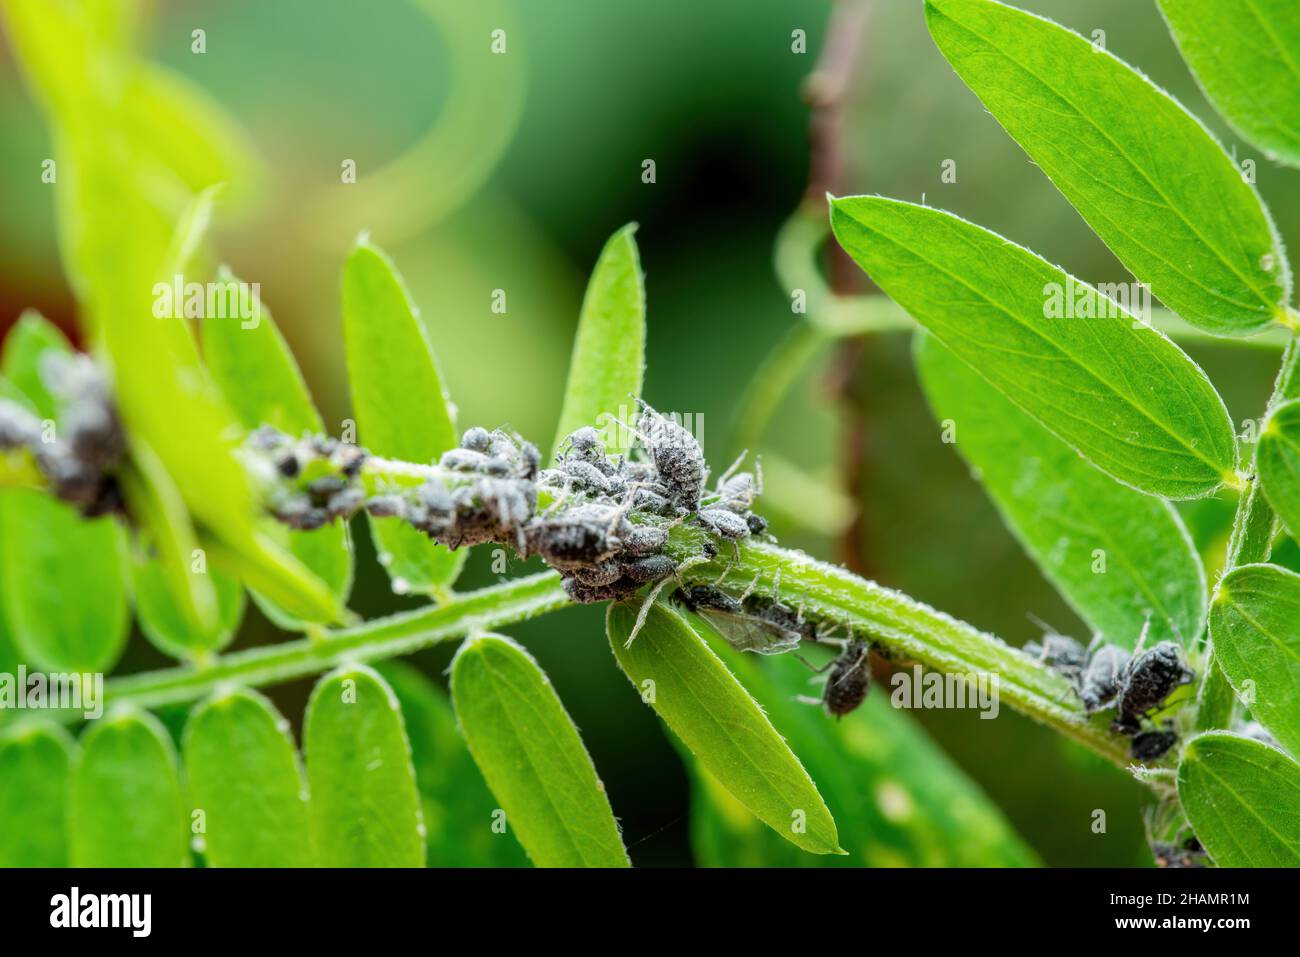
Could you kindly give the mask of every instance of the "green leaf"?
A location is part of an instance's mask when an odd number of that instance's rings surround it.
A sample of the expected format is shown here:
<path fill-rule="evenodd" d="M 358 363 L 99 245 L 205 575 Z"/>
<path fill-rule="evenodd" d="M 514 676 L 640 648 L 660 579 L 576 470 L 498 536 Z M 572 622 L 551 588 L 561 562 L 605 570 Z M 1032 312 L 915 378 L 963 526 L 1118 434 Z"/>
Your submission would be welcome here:
<path fill-rule="evenodd" d="M 1292 399 L 1280 404 L 1271 411 L 1262 429 L 1256 455 L 1256 467 L 1266 498 L 1293 538 L 1300 538 L 1300 399 Z"/>
<path fill-rule="evenodd" d="M 0 497 L 0 600 L 15 644 L 29 661 L 52 670 L 109 671 L 125 644 L 129 624 L 123 563 L 125 536 L 119 524 L 110 517 L 87 522 L 74 508 L 40 491 L 7 489 Z M 37 415 L 54 421 L 58 412 L 56 400 L 44 385 L 40 372 L 44 355 L 72 353 L 69 343 L 60 331 L 37 313 L 25 313 L 5 340 L 0 370 L 11 384 L 19 389 Z"/>
<path fill-rule="evenodd" d="M 55 199 L 65 266 L 81 306 L 79 313 L 95 352 L 112 366 L 119 412 L 132 441 L 150 448 L 174 482 L 198 525 L 220 538 L 234 564 L 244 563 L 307 610 L 294 613 L 338 621 L 343 611 L 317 578 L 255 530 L 259 507 L 248 473 L 234 452 L 241 432 L 203 368 L 190 329 L 166 294 L 175 282 L 176 222 L 189 237 L 212 196 L 193 198 L 178 172 L 158 163 L 158 145 L 129 120 L 121 95 L 136 66 L 79 5 L 32 4 L 21 0 L 6 0 L 4 6 L 17 59 L 49 112 L 61 177 Z"/>
<path fill-rule="evenodd" d="M 83 736 L 81 752 L 72 765 L 69 804 L 71 862 L 74 867 L 175 867 L 188 865 L 190 858 L 187 835 L 187 806 L 182 790 L 174 747 L 163 726 L 150 713 L 124 709 L 95 722 Z"/>
<path fill-rule="evenodd" d="M 696 617 L 690 621 L 758 699 L 774 725 L 804 761 L 834 813 L 847 855 L 811 856 L 797 850 L 760 823 L 693 759 L 688 762 L 696 772 L 691 824 L 693 848 L 704 866 L 896 867 L 901 866 L 950 867 L 1033 866 L 1039 863 L 1034 853 L 1013 830 L 995 804 L 957 767 L 915 722 L 888 703 L 889 689 L 874 688 L 861 708 L 839 721 L 829 720 L 821 709 L 795 699 L 820 693 L 806 667 L 789 656 L 758 657 L 733 651 Z"/>
<path fill-rule="evenodd" d="M 1198 639 L 1204 624 L 1207 590 L 1204 567 L 1179 516 L 1169 503 L 1122 486 L 1089 464 L 1004 397 L 930 335 L 922 334 L 916 341 L 916 361 L 923 385 L 937 421 L 954 431 L 957 448 L 998 507 L 1009 529 L 1084 621 L 1111 642 L 1132 648 L 1149 616 L 1149 641 L 1174 640 L 1190 648 Z"/>
<path fill-rule="evenodd" d="M 322 678 L 312 691 L 305 718 L 304 741 L 310 792 L 310 821 L 312 840 L 323 867 L 421 867 L 425 856 L 420 805 L 409 746 L 397 700 L 391 690 L 373 670 L 360 664 L 339 668 Z"/>
<path fill-rule="evenodd" d="M 353 404 L 361 442 L 374 454 L 416 463 L 431 463 L 458 443 L 451 410 L 429 340 L 405 285 L 390 259 L 362 236 L 349 255 L 343 277 L 343 323 Z M 375 546 L 397 591 L 436 593 L 453 584 L 465 557 L 436 544 L 398 518 L 370 519 Z"/>
<path fill-rule="evenodd" d="M 0 586 L 3 590 L 3 608 L 16 645 L 27 660 L 50 671 L 102 672 L 110 670 L 124 648 L 129 624 L 127 592 L 122 561 L 125 550 L 124 534 L 114 518 L 86 521 L 75 509 L 43 492 L 11 489 L 0 496 Z"/>
<path fill-rule="evenodd" d="M 536 866 L 543 867 L 627 867 L 629 861 L 603 785 L 575 727 L 543 671 L 523 648 L 503 636 L 487 634 L 469 638 L 459 648 L 452 665 L 451 686 L 453 705 L 472 756 L 506 812 L 506 820 Z"/>
<path fill-rule="evenodd" d="M 198 548 L 198 539 L 180 491 L 160 460 L 143 441 L 131 437 L 129 454 L 119 474 L 124 500 L 139 530 L 141 542 L 165 579 L 172 606 L 187 629 L 196 634 L 205 635 L 218 633 L 221 627 L 220 607 L 212 578 L 194 571 Z"/>
<path fill-rule="evenodd" d="M 1220 867 L 1300 867 L 1300 765 L 1276 748 L 1254 740 L 1222 732 L 1209 732 L 1195 737 L 1185 747 L 1177 774 L 1178 797 L 1198 839 Z"/>
<path fill-rule="evenodd" d="M 203 659 L 227 646 L 237 631 L 245 609 L 244 589 L 238 580 L 215 568 L 208 571 L 217 605 L 216 626 L 208 630 L 196 630 L 179 604 L 168 576 L 168 570 L 160 559 L 137 556 L 131 563 L 136 613 L 142 630 L 151 643 L 166 654 L 183 659 Z"/>
<path fill-rule="evenodd" d="M 614 603 L 608 608 L 607 631 L 616 660 L 636 689 L 691 752 L 731 795 L 785 839 L 803 849 L 816 854 L 841 854 L 835 822 L 811 778 L 751 696 L 686 621 L 668 606 L 658 602 L 649 609 L 645 624 L 630 648 L 625 646 L 640 608 L 634 603 Z"/>
<path fill-rule="evenodd" d="M 1234 569 L 1219 582 L 1210 614 L 1210 630 L 1215 658 L 1238 696 L 1242 696 L 1254 717 L 1293 755 L 1300 754 L 1300 633 L 1300 575 L 1271 564 L 1249 564 Z"/>
<path fill-rule="evenodd" d="M 63 332 L 38 313 L 28 310 L 23 313 L 4 338 L 0 359 L 0 371 L 30 403 L 37 414 L 44 419 L 56 419 L 58 412 L 56 401 L 45 386 L 41 373 L 42 356 L 48 352 L 58 355 L 70 355 L 74 351 Z"/>
<path fill-rule="evenodd" d="M 552 454 L 558 451 L 567 435 L 586 426 L 606 427 L 606 446 L 612 451 L 619 451 L 618 431 L 612 421 L 628 418 L 632 397 L 640 397 L 645 363 L 645 296 L 644 281 L 635 239 L 636 224 L 629 224 L 615 233 L 602 250 L 585 293 L 572 354 L 565 395 Z"/>
<path fill-rule="evenodd" d="M 203 838 L 207 864 L 218 867 L 306 867 L 314 863 L 309 836 L 306 784 L 288 724 L 267 699 L 251 690 L 234 689 L 210 698 L 195 709 L 184 729 L 183 752 L 192 805 L 204 813 L 206 830 Z"/>
<path fill-rule="evenodd" d="M 926 16 L 933 39 L 958 74 L 1126 266 L 1157 297 L 1191 324 L 1222 335 L 1248 335 L 1282 315 L 1292 287 L 1289 269 L 1278 236 L 1258 195 L 1226 152 L 1195 117 L 1134 69 L 1084 38 L 1045 19 L 990 0 L 926 0 Z"/>
<path fill-rule="evenodd" d="M 54 724 L 42 721 L 23 724 L 0 733 L 0 822 L 0 868 L 35 867 L 66 867 L 68 862 L 66 812 L 69 768 L 76 745 L 66 731 Z"/>
<path fill-rule="evenodd" d="M 254 299 L 255 319 L 208 319 L 200 325 L 206 365 L 243 426 L 250 431 L 265 423 L 291 436 L 326 433 L 324 424 L 312 401 L 296 361 L 265 305 Z M 288 550 L 326 584 L 341 604 L 346 601 L 352 585 L 353 561 L 347 523 L 337 522 L 313 531 L 288 531 Z M 254 593 L 261 607 L 275 623 L 289 630 L 300 630 L 303 622 L 263 596 Z M 226 270 L 219 275 L 219 284 L 228 296 L 239 295 L 243 286 Z"/>
<path fill-rule="evenodd" d="M 411 747 L 417 783 L 421 793 L 429 866 L 526 867 L 531 864 L 511 828 L 495 828 L 501 805 L 485 783 L 458 728 L 456 716 L 444 692 L 415 668 L 396 660 L 377 665 L 377 669 L 399 699 Z"/>
<path fill-rule="evenodd" d="M 841 246 L 895 300 L 954 353 L 1024 411 L 1103 471 L 1139 490 L 1173 499 L 1207 495 L 1226 481 L 1235 482 L 1236 448 L 1232 424 L 1224 404 L 1203 372 L 1164 335 L 1141 324 L 1109 300 L 1023 248 L 948 213 L 880 197 L 856 197 L 832 201 L 832 227 Z M 1076 318 L 1050 318 L 1047 304 L 1050 291 L 1062 292 L 1076 307 Z"/>
<path fill-rule="evenodd" d="M 1300 12 L 1292 0 L 1250 0 L 1237 4 L 1225 4 L 1211 0 L 1159 0 L 1159 6 L 1183 55 L 1209 99 L 1237 133 L 1265 151 L 1268 158 L 1300 166 Z"/>

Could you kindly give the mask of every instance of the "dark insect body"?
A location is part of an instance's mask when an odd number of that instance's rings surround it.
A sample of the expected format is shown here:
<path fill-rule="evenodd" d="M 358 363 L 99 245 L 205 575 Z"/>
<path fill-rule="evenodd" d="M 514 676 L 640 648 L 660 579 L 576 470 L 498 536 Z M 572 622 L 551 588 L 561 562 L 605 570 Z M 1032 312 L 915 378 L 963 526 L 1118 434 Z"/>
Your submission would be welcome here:
<path fill-rule="evenodd" d="M 1178 741 L 1178 736 L 1173 730 L 1148 730 L 1139 732 L 1134 735 L 1131 745 L 1130 753 L 1134 760 L 1145 762 L 1158 760 L 1166 755 Z"/>
<path fill-rule="evenodd" d="M 697 585 L 677 592 L 678 597 L 688 609 L 706 619 L 734 649 L 766 655 L 782 654 L 793 650 L 799 646 L 803 634 L 778 618 L 753 613 L 746 607 L 745 596 L 738 599 L 712 585 Z"/>
<path fill-rule="evenodd" d="M 1027 654 L 1073 681 L 1078 681 L 1088 663 L 1087 649 L 1075 639 L 1048 630 L 1040 641 L 1032 641 L 1025 644 L 1022 650 Z"/>
<path fill-rule="evenodd" d="M 1131 660 L 1131 655 L 1127 650 L 1117 645 L 1105 644 L 1093 652 L 1079 678 L 1078 693 L 1087 713 L 1092 714 L 1103 709 L 1113 701 L 1120 692 L 1123 675 Z"/>
<path fill-rule="evenodd" d="M 1190 683 L 1195 676 L 1184 662 L 1180 647 L 1172 641 L 1166 641 L 1135 655 L 1121 676 L 1114 729 L 1124 734 L 1135 734 L 1140 730 L 1142 719 L 1160 710 L 1168 696 L 1179 686 Z"/>
<path fill-rule="evenodd" d="M 870 685 L 869 643 L 861 639 L 855 638 L 848 641 L 839 657 L 833 662 L 823 693 L 823 705 L 828 715 L 839 718 L 857 709 L 866 698 Z"/>
<path fill-rule="evenodd" d="M 1153 842 L 1150 847 L 1157 867 L 1164 868 L 1202 868 L 1210 866 L 1208 856 L 1199 841 L 1193 836 L 1180 843 L 1168 842 Z"/>

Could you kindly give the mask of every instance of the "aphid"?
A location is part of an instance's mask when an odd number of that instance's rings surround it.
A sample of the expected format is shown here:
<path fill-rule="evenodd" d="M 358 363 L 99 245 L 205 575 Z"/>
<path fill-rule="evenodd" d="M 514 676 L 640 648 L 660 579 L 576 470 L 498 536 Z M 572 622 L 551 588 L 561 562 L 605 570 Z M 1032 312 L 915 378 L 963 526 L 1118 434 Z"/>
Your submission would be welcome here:
<path fill-rule="evenodd" d="M 768 529 L 768 524 L 766 520 L 760 516 L 751 512 L 746 515 L 745 519 L 748 526 L 750 534 L 755 536 L 763 534 Z"/>
<path fill-rule="evenodd" d="M 598 430 L 590 426 L 579 429 L 567 436 L 562 445 L 562 450 L 559 456 L 561 461 L 583 461 L 598 467 L 613 469 L 608 464 L 605 454 L 604 443 Z"/>
<path fill-rule="evenodd" d="M 1026 642 L 1022 650 L 1027 654 L 1073 681 L 1077 681 L 1084 671 L 1088 663 L 1088 653 L 1086 648 L 1078 641 L 1068 636 L 1057 633 L 1045 627 L 1042 640 Z"/>
<path fill-rule="evenodd" d="M 629 524 L 620 531 L 623 551 L 630 555 L 647 555 L 658 552 L 667 544 L 669 535 L 667 529 L 660 526 L 645 524 Z"/>
<path fill-rule="evenodd" d="M 19 448 L 37 442 L 40 436 L 40 425 L 35 416 L 17 404 L 6 400 L 0 400 L 0 451 Z"/>
<path fill-rule="evenodd" d="M 365 508 L 370 515 L 377 518 L 396 517 L 402 517 L 406 511 L 406 505 L 401 497 L 394 495 L 377 495 L 366 501 Z"/>
<path fill-rule="evenodd" d="M 1136 734 L 1143 718 L 1160 709 L 1165 700 L 1174 689 L 1194 680 L 1194 673 L 1185 665 L 1180 647 L 1172 641 L 1164 641 L 1134 657 L 1123 672 L 1118 691 L 1117 716 L 1113 726 L 1119 732 L 1129 734 Z"/>
<path fill-rule="evenodd" d="M 767 655 L 780 654 L 797 649 L 802 636 L 800 631 L 787 627 L 783 622 L 748 613 L 743 600 L 748 597 L 748 591 L 738 600 L 713 585 L 697 585 L 678 591 L 677 596 L 685 607 L 706 619 L 734 649 Z"/>
<path fill-rule="evenodd" d="M 823 693 L 822 703 L 828 715 L 839 718 L 853 711 L 862 704 L 869 690 L 870 682 L 869 644 L 862 639 L 854 638 L 847 642 L 839 657 L 833 663 Z"/>
<path fill-rule="evenodd" d="M 1119 693 L 1124 672 L 1131 660 L 1131 655 L 1127 650 L 1117 645 L 1103 644 L 1090 655 L 1087 665 L 1079 676 L 1077 691 L 1087 713 L 1092 714 L 1104 708 L 1113 701 Z"/>
<path fill-rule="evenodd" d="M 1170 842 L 1152 842 L 1150 846 L 1157 868 L 1202 868 L 1208 866 L 1208 856 L 1197 838 L 1193 836 L 1180 843 Z"/>
<path fill-rule="evenodd" d="M 621 540 L 615 533 L 625 522 L 623 510 L 617 507 L 600 504 L 590 504 L 573 507 L 557 516 L 533 519 L 523 530 L 524 554 L 538 554 L 554 568 L 563 571 L 591 566 L 614 556 L 622 545 Z"/>
<path fill-rule="evenodd" d="M 707 472 L 703 454 L 698 442 L 689 431 L 673 420 L 660 414 L 642 400 L 636 399 L 643 411 L 638 420 L 636 430 L 649 454 L 657 473 L 657 480 L 671 503 L 688 511 L 695 511 L 698 507 Z"/>
<path fill-rule="evenodd" d="M 734 542 L 744 538 L 750 534 L 749 525 L 745 518 L 727 509 L 710 507 L 701 509 L 696 513 L 696 518 L 700 524 L 713 533 L 720 537 Z"/>
<path fill-rule="evenodd" d="M 1178 737 L 1176 733 L 1171 730 L 1150 730 L 1137 733 L 1133 738 L 1130 750 L 1130 754 L 1135 760 L 1144 762 L 1157 760 L 1165 755 L 1177 743 Z"/>
<path fill-rule="evenodd" d="M 640 586 L 636 583 L 622 578 L 605 586 L 590 586 L 583 583 L 575 577 L 567 577 L 562 580 L 563 589 L 575 603 L 589 604 L 607 601 L 616 601 L 633 593 Z"/>
<path fill-rule="evenodd" d="M 594 587 L 601 587 L 610 585 L 619 580 L 624 574 L 624 566 L 618 559 L 607 559 L 588 566 L 575 569 L 570 574 L 585 586 Z"/>
<path fill-rule="evenodd" d="M 491 448 L 492 438 L 489 432 L 481 427 L 472 427 L 463 433 L 460 446 L 461 448 L 483 454 L 487 454 Z"/>
<path fill-rule="evenodd" d="M 669 556 L 661 554 L 652 554 L 626 560 L 623 566 L 624 573 L 628 579 L 639 584 L 643 584 L 663 579 L 673 574 L 677 568 L 676 564 Z"/>

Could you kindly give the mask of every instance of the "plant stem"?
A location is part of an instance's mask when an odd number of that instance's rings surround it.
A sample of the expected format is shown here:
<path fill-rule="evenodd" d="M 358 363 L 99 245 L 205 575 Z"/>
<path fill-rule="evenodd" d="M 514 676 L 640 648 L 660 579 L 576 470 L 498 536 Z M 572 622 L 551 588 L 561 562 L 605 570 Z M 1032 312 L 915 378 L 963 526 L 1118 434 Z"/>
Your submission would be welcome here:
<path fill-rule="evenodd" d="M 1275 524 L 1275 515 L 1261 488 L 1252 457 L 1249 482 L 1240 495 L 1221 578 L 1241 565 L 1268 561 L 1271 553 Z M 1198 693 L 1194 726 L 1198 731 L 1230 727 L 1236 702 L 1235 693 L 1215 658 L 1212 637 L 1207 636 L 1204 677 Z M 1300 336 L 1293 336 L 1286 345 L 1280 369 L 1266 409 L 1270 412 L 1279 403 L 1295 396 L 1300 387 Z"/>
<path fill-rule="evenodd" d="M 569 605 L 557 574 L 545 572 L 456 596 L 446 603 L 399 614 L 313 637 L 218 656 L 205 666 L 183 666 L 114 679 L 105 683 L 105 706 L 131 705 L 149 708 L 198 700 L 227 682 L 249 687 L 269 686 L 326 671 L 343 663 L 375 661 L 405 655 L 464 634 L 504 627 Z M 80 711 L 44 712 L 66 723 L 80 719 Z"/>
<path fill-rule="evenodd" d="M 776 596 L 778 580 L 784 600 L 818 621 L 842 624 L 857 632 L 868 634 L 885 655 L 920 662 L 943 673 L 973 676 L 983 674 L 997 676 L 1000 699 L 1017 710 L 1065 734 L 1121 766 L 1130 764 L 1127 741 L 1086 717 L 1067 679 L 996 638 L 906 595 L 854 575 L 841 567 L 813 559 L 805 554 L 749 539 L 739 545 L 739 560 L 728 562 L 729 546 L 725 545 L 719 559 L 685 569 L 681 577 L 688 582 L 721 582 L 738 591 L 751 587 L 755 593 Z M 686 529 L 670 547 L 699 552 L 681 540 L 694 529 Z"/>

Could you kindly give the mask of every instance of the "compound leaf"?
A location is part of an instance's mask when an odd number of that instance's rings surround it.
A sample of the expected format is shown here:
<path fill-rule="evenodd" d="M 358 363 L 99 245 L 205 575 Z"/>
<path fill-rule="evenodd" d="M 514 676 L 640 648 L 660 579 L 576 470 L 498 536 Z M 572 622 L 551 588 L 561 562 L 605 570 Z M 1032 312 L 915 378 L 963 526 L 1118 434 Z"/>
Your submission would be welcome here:
<path fill-rule="evenodd" d="M 832 226 L 839 243 L 884 290 L 947 347 L 1020 408 L 1103 471 L 1142 491 L 1172 499 L 1202 496 L 1235 479 L 1236 449 L 1233 427 L 1224 404 L 1203 372 L 1172 342 L 1093 290 L 1021 247 L 948 213 L 881 197 L 851 197 L 832 201 Z M 1046 299 L 1053 293 L 1068 297 L 1078 312 L 1076 318 L 1051 318 Z"/>
<path fill-rule="evenodd" d="M 926 0 L 926 16 L 933 39 L 958 74 L 1124 264 L 1156 296 L 1188 322 L 1220 335 L 1245 335 L 1261 329 L 1283 313 L 1290 294 L 1291 276 L 1279 239 L 1260 198 L 1227 153 L 1197 119 L 1133 68 L 1088 40 L 1048 20 L 990 0 Z"/>
<path fill-rule="evenodd" d="M 630 864 L 604 788 L 576 727 L 544 673 L 529 653 L 506 637 L 488 634 L 469 638 L 461 646 L 453 662 L 451 684 L 453 705 L 472 756 L 506 813 L 506 819 L 535 865 L 542 867 L 625 867 Z"/>

